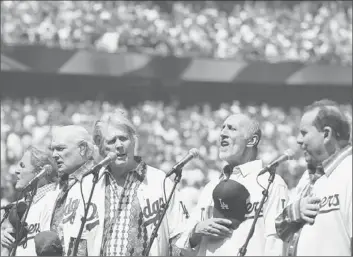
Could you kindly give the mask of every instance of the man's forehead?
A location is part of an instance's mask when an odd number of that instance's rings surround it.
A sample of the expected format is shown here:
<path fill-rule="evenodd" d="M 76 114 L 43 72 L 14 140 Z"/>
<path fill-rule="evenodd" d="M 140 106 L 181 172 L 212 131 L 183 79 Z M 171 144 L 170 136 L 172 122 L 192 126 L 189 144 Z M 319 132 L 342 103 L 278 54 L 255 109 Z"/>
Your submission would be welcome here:
<path fill-rule="evenodd" d="M 54 134 L 53 132 L 51 144 L 52 146 L 61 145 L 66 145 L 70 143 L 68 142 L 72 142 L 69 137 L 68 138 L 65 134 L 61 133 L 56 133 Z"/>
<path fill-rule="evenodd" d="M 112 138 L 116 136 L 122 136 L 120 135 L 127 136 L 129 135 L 127 128 L 126 128 L 122 125 L 117 125 L 107 124 L 103 126 L 102 129 L 103 136 L 107 138 Z"/>
<path fill-rule="evenodd" d="M 250 118 L 243 114 L 234 114 L 230 116 L 225 120 L 224 124 L 231 125 L 238 125 L 246 123 L 250 123 Z"/>
<path fill-rule="evenodd" d="M 319 111 L 315 109 L 304 113 L 301 120 L 301 127 L 313 126 L 315 124 L 313 124 L 318 112 Z"/>
<path fill-rule="evenodd" d="M 29 151 L 25 151 L 25 152 L 22 157 L 20 161 L 22 162 L 26 162 L 30 163 L 31 156 L 31 152 Z"/>

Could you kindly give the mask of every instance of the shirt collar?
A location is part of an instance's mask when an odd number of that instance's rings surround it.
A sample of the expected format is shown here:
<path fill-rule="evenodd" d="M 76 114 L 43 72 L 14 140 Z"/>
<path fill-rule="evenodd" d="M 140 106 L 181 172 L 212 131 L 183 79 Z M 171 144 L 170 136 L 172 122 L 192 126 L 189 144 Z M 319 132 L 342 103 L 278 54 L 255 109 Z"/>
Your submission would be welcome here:
<path fill-rule="evenodd" d="M 225 176 L 238 173 L 240 170 L 240 172 L 243 177 L 245 177 L 251 173 L 254 172 L 258 172 L 262 169 L 263 165 L 262 161 L 260 160 L 255 160 L 243 164 L 241 165 L 236 166 L 232 168 L 231 167 L 230 165 L 226 165 L 223 170 L 221 177 L 221 178 Z"/>
<path fill-rule="evenodd" d="M 49 183 L 51 184 L 47 184 L 37 189 L 37 191 L 33 198 L 33 199 L 32 203 L 35 204 L 37 202 L 42 198 L 49 192 L 55 190 L 57 183 Z"/>
<path fill-rule="evenodd" d="M 147 168 L 147 167 L 146 163 L 141 159 L 143 158 L 139 156 L 135 156 L 134 158 L 138 165 L 134 171 L 131 172 L 135 172 L 136 175 L 138 180 L 141 182 L 144 180 Z"/>
<path fill-rule="evenodd" d="M 352 145 L 347 145 L 347 146 L 337 152 L 324 161 L 323 161 L 322 165 L 324 170 L 325 175 L 328 177 L 331 175 L 334 169 L 333 167 L 336 167 L 337 162 L 341 162 L 345 157 L 352 154 Z"/>
<path fill-rule="evenodd" d="M 67 190 L 68 186 L 71 186 L 77 182 L 82 180 L 82 176 L 83 176 L 85 172 L 89 170 L 94 166 L 95 162 L 93 159 L 90 159 L 78 168 L 77 170 L 70 174 L 65 176 L 66 175 L 61 176 L 59 179 L 59 188 L 62 189 Z"/>
<path fill-rule="evenodd" d="M 137 167 L 129 172 L 127 173 L 133 173 L 133 175 L 135 175 L 137 179 L 141 182 L 144 180 L 147 168 L 147 164 L 142 160 L 142 157 L 138 156 L 134 156 L 134 160 L 138 163 Z M 110 166 L 107 166 L 106 170 L 109 172 L 111 172 L 111 170 Z"/>
<path fill-rule="evenodd" d="M 69 182 L 70 180 L 74 180 L 81 181 L 82 177 L 86 171 L 88 171 L 94 166 L 95 162 L 93 159 L 91 159 L 86 162 L 74 172 L 70 174 L 69 174 L 68 178 Z"/>

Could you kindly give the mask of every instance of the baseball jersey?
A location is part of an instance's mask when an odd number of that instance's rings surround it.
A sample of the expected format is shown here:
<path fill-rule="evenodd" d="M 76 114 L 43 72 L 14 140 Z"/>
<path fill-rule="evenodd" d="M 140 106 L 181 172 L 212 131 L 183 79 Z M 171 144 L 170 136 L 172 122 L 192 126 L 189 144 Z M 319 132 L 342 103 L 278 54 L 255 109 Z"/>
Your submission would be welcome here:
<path fill-rule="evenodd" d="M 196 250 L 196 256 L 234 256 L 238 255 L 239 250 L 244 244 L 253 222 L 255 213 L 258 210 L 262 195 L 263 188 L 257 182 L 257 176 L 262 167 L 262 161 L 257 160 L 235 167 L 230 178 L 244 185 L 249 192 L 250 196 L 247 206 L 246 220 L 240 224 L 238 228 L 234 230 L 231 237 L 219 240 L 204 236 Z M 278 256 L 282 254 L 283 242 L 277 237 L 274 222 L 276 217 L 283 209 L 288 199 L 287 187 L 281 176 L 275 175 L 275 179 L 269 190 L 269 196 L 263 207 L 263 211 L 260 212 L 260 216 L 257 221 L 255 231 L 247 247 L 247 256 L 266 255 Z M 201 195 L 197 206 L 192 215 L 192 220 L 195 222 L 193 227 L 200 221 L 207 219 L 212 218 L 214 205 L 212 195 L 213 190 L 220 180 L 210 182 L 204 189 Z M 263 187 L 267 188 L 269 174 L 265 174 L 258 177 L 258 181 Z M 189 237 L 182 237 L 176 245 L 185 249 L 189 247 L 188 243 Z M 187 231 L 184 233 L 191 233 Z"/>
<path fill-rule="evenodd" d="M 297 256 L 309 256 L 313 255 L 318 256 L 351 256 L 352 221 L 352 155 L 348 155 L 331 173 L 327 173 L 318 179 L 313 186 L 313 195 L 318 196 L 321 200 L 319 214 L 316 216 L 314 225 L 305 224 L 302 229 L 299 239 L 297 249 Z"/>
<path fill-rule="evenodd" d="M 19 245 L 16 250 L 16 256 L 37 256 L 35 249 L 34 238 L 40 231 L 41 233 L 40 222 L 41 212 L 46 208 L 46 204 L 43 200 L 44 195 L 48 192 L 54 190 L 56 185 L 53 183 L 44 186 L 38 189 L 36 194 L 33 199 L 33 201 L 27 215 L 26 221 L 28 225 L 28 233 L 27 240 L 26 244 Z"/>

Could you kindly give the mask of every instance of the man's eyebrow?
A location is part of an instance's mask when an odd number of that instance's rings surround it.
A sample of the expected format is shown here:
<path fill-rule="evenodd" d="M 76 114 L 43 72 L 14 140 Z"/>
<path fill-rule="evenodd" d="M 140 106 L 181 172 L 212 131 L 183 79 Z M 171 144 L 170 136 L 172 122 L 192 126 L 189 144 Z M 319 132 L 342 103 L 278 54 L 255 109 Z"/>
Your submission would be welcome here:
<path fill-rule="evenodd" d="M 52 145 L 48 148 L 54 149 L 52 148 L 57 148 L 62 147 L 63 148 L 67 146 L 63 144 L 55 144 L 53 145 Z"/>
<path fill-rule="evenodd" d="M 110 137 L 108 136 L 106 137 L 106 141 L 112 141 L 118 138 L 118 135 L 115 135 L 111 136 Z"/>

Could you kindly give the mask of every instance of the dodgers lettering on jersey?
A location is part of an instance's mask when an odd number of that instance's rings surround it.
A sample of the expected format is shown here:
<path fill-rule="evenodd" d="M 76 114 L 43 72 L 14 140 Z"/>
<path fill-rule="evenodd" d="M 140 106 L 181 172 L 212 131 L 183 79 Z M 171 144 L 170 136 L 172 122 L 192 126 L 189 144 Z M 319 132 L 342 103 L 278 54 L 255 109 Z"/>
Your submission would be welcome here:
<path fill-rule="evenodd" d="M 81 199 L 77 199 L 71 198 L 67 200 L 67 201 L 64 208 L 64 215 L 62 223 L 65 224 L 67 223 L 74 224 L 75 219 L 77 214 L 78 208 L 80 204 Z M 86 222 L 85 226 L 88 231 L 90 231 L 100 223 L 98 217 L 97 205 L 91 201 L 89 210 L 88 211 Z"/>
<path fill-rule="evenodd" d="M 142 207 L 142 211 L 145 219 L 146 220 L 145 225 L 147 226 L 151 224 L 157 225 L 158 220 L 162 210 L 163 210 L 165 203 L 164 204 L 164 200 L 162 197 L 155 201 L 151 204 L 149 199 L 146 199 L 146 205 Z"/>
<path fill-rule="evenodd" d="M 258 201 L 254 201 L 256 202 L 248 202 L 246 206 L 247 210 L 246 216 L 246 219 L 250 219 L 255 217 L 255 215 L 258 210 L 260 206 L 260 202 Z M 286 199 L 280 199 L 281 203 L 281 208 L 284 209 L 286 203 Z M 263 207 L 260 212 L 259 217 L 263 217 Z"/>
<path fill-rule="evenodd" d="M 320 204 L 320 209 L 318 214 L 315 218 L 315 223 L 311 225 L 305 224 L 299 236 L 297 250 L 297 256 L 307 255 L 316 256 L 324 255 L 331 256 L 351 256 L 352 220 L 352 155 L 349 155 L 329 175 L 325 174 L 319 178 L 313 187 L 313 194 L 321 199 Z"/>
<path fill-rule="evenodd" d="M 28 224 L 28 236 L 27 238 L 28 240 L 34 238 L 37 233 L 41 232 L 40 228 L 40 224 L 38 223 L 31 223 L 33 224 Z"/>
<path fill-rule="evenodd" d="M 320 207 L 320 213 L 326 213 L 332 211 L 341 209 L 340 208 L 340 195 L 338 194 L 335 194 L 331 195 L 325 196 L 321 198 Z"/>

